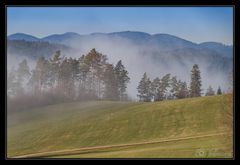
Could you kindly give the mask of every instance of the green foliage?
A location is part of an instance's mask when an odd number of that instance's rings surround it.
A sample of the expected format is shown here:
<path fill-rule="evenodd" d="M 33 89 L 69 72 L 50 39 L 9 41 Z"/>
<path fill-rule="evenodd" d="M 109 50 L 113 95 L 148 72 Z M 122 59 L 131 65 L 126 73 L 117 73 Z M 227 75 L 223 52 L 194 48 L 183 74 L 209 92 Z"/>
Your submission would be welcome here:
<path fill-rule="evenodd" d="M 20 61 L 17 71 L 17 73 L 19 81 L 21 81 L 25 78 L 30 76 L 30 71 L 29 67 L 27 63 L 27 61 L 25 58 L 21 63 Z"/>
<path fill-rule="evenodd" d="M 222 95 L 222 92 L 220 86 L 219 87 L 217 91 L 217 95 Z"/>
<path fill-rule="evenodd" d="M 128 76 L 128 71 L 127 71 L 122 63 L 121 59 L 116 65 L 114 69 L 114 72 L 116 76 L 117 87 L 118 89 L 118 96 L 119 100 L 126 100 L 126 93 L 127 83 L 129 83 L 130 79 Z"/>
<path fill-rule="evenodd" d="M 17 70 L 13 69 L 13 68 L 8 72 L 7 79 L 7 92 L 9 97 L 15 96 L 19 96 L 20 97 L 24 92 L 24 82 L 28 81 L 29 78 L 31 74 L 30 75 L 30 70 L 26 58 L 19 63 Z"/>
<path fill-rule="evenodd" d="M 93 48 L 88 54 L 84 55 L 77 59 L 75 58 L 66 58 L 61 57 L 61 50 L 56 51 L 52 58 L 46 60 L 43 56 L 37 59 L 36 66 L 30 73 L 29 68 L 25 59 L 20 63 L 15 75 L 12 71 L 8 76 L 8 80 L 9 84 L 8 93 L 13 95 L 17 92 L 15 87 L 19 86 L 19 91 L 20 89 L 22 80 L 30 76 L 29 80 L 27 84 L 29 89 L 31 90 L 30 95 L 36 96 L 36 99 L 40 95 L 46 95 L 46 93 L 51 94 L 51 97 L 61 99 L 58 101 L 85 100 L 98 100 L 102 99 L 113 100 L 126 100 L 127 97 L 126 92 L 127 84 L 130 79 L 128 76 L 128 72 L 123 65 L 120 60 L 115 67 L 107 62 L 107 56 L 102 54 L 98 52 Z M 24 88 L 21 88 L 21 92 L 24 93 Z"/>
<path fill-rule="evenodd" d="M 118 87 L 117 77 L 115 75 L 114 69 L 113 65 L 110 64 L 106 66 L 106 68 L 104 78 L 105 89 L 104 94 L 104 99 L 109 100 L 118 100 L 119 98 L 118 99 L 119 94 Z"/>
<path fill-rule="evenodd" d="M 151 82 L 149 78 L 147 76 L 146 71 L 143 76 L 143 77 L 139 83 L 138 87 L 137 88 L 139 95 L 138 93 L 138 97 L 140 98 L 140 101 L 146 102 L 150 102 L 152 98 L 152 91 Z"/>
<path fill-rule="evenodd" d="M 158 77 L 154 79 L 151 85 L 152 85 L 152 94 L 155 102 L 156 101 L 161 101 L 167 98 L 166 94 L 168 86 L 169 88 L 170 86 L 170 74 L 167 74 L 160 79 Z"/>
<path fill-rule="evenodd" d="M 207 96 L 211 96 L 215 95 L 215 92 L 211 86 L 209 86 L 205 95 Z"/>
<path fill-rule="evenodd" d="M 192 69 L 191 72 L 191 76 L 190 91 L 190 97 L 200 97 L 201 95 L 201 84 L 202 86 L 201 82 L 201 79 L 200 72 L 199 68 L 197 64 L 194 64 Z"/>
<path fill-rule="evenodd" d="M 23 89 L 20 83 L 20 82 L 17 77 L 16 70 L 12 69 L 8 72 L 7 77 L 7 93 L 8 97 L 16 96 L 20 94 L 21 92 L 22 94 Z"/>

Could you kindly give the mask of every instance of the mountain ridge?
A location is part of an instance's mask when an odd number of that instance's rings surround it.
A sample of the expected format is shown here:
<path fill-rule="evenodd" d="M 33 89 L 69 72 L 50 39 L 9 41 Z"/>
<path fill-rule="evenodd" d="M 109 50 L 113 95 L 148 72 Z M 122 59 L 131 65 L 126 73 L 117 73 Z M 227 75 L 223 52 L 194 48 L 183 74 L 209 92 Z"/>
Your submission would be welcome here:
<path fill-rule="evenodd" d="M 55 36 L 59 37 L 66 36 L 82 36 L 99 35 L 116 35 L 129 33 L 134 34 L 142 34 L 146 36 L 152 37 L 161 36 L 165 36 L 177 38 L 183 40 L 199 45 L 208 44 L 212 44 L 212 43 L 230 47 L 232 47 L 232 45 L 227 45 L 223 43 L 219 42 L 210 41 L 200 42 L 202 43 L 197 43 L 188 40 L 171 34 L 163 33 L 150 34 L 145 32 L 137 31 L 121 31 L 117 32 L 111 32 L 109 33 L 97 32 L 86 34 L 81 34 L 74 32 L 67 32 L 59 34 L 51 34 L 40 38 L 33 35 L 32 35 L 25 33 L 14 33 L 7 36 L 7 39 L 14 40 L 25 40 L 28 38 L 25 38 L 26 36 L 34 38 L 37 40 L 47 40 L 45 39 L 51 37 Z"/>

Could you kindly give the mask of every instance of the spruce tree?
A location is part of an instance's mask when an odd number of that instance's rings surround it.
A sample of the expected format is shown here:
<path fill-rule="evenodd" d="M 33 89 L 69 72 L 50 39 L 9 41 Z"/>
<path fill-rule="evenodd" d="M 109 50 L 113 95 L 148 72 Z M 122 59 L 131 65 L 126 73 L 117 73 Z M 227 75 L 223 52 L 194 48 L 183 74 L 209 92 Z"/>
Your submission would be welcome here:
<path fill-rule="evenodd" d="M 219 86 L 217 91 L 217 95 L 222 95 L 222 92 L 220 86 Z"/>
<path fill-rule="evenodd" d="M 170 82 L 171 90 L 170 91 L 174 100 L 176 97 L 177 99 L 179 91 L 179 87 L 177 79 L 177 77 L 175 76 L 171 78 Z"/>
<path fill-rule="evenodd" d="M 16 81 L 17 81 L 16 83 L 18 84 L 16 90 L 17 88 L 17 93 L 15 94 L 20 95 L 24 93 L 24 86 L 26 85 L 29 78 L 31 74 L 30 75 L 30 70 L 26 59 L 25 59 L 20 62 L 16 71 Z"/>
<path fill-rule="evenodd" d="M 118 90 L 117 81 L 114 71 L 114 66 L 112 64 L 108 64 L 106 67 L 106 69 L 104 75 L 104 81 L 105 87 L 104 94 L 104 98 L 108 100 L 118 100 Z"/>
<path fill-rule="evenodd" d="M 27 61 L 25 58 L 23 61 L 19 63 L 18 69 L 17 72 L 19 79 L 21 79 L 21 81 L 25 78 L 29 77 L 30 75 L 30 71 L 29 67 L 27 63 Z"/>
<path fill-rule="evenodd" d="M 205 95 L 206 96 L 210 96 L 215 95 L 215 92 L 211 86 L 209 86 Z"/>
<path fill-rule="evenodd" d="M 22 87 L 20 85 L 18 80 L 17 79 L 16 71 L 13 67 L 10 71 L 7 71 L 7 95 L 8 97 L 12 97 L 16 96 L 19 92 L 19 87 L 21 92 L 22 91 Z"/>
<path fill-rule="evenodd" d="M 179 81 L 178 84 L 179 88 L 177 96 L 178 99 L 187 98 L 189 94 L 188 88 L 187 87 L 187 83 L 185 82 Z"/>
<path fill-rule="evenodd" d="M 126 92 L 127 84 L 130 80 L 130 78 L 128 76 L 128 71 L 127 71 L 122 63 L 121 59 L 116 65 L 114 69 L 114 70 L 116 77 L 118 89 L 118 96 L 119 100 L 123 100 L 126 95 L 125 92 Z"/>
<path fill-rule="evenodd" d="M 159 90 L 161 83 L 161 81 L 158 77 L 154 79 L 151 84 L 151 90 L 153 97 L 154 101 L 159 101 L 160 99 L 160 88 Z"/>
<path fill-rule="evenodd" d="M 53 91 L 55 92 L 54 90 L 58 83 L 59 79 L 59 72 L 61 63 L 63 58 L 61 56 L 61 51 L 59 50 L 57 51 L 56 51 L 52 58 L 49 61 L 49 69 L 50 75 L 49 80 L 50 78 L 49 82 L 49 86 L 50 86 L 53 93 Z"/>
<path fill-rule="evenodd" d="M 202 86 L 201 82 L 201 79 L 200 72 L 199 68 L 197 64 L 194 64 L 192 69 L 191 72 L 191 76 L 190 91 L 190 97 L 200 97 L 201 95 L 201 84 Z"/>
<path fill-rule="evenodd" d="M 160 101 L 166 99 L 167 99 L 167 95 L 166 91 L 167 93 L 167 88 L 170 87 L 170 74 L 167 74 L 161 78 L 161 82 L 159 87 L 158 96 L 158 101 Z"/>
<path fill-rule="evenodd" d="M 140 99 L 140 101 L 149 102 L 151 101 L 152 97 L 152 93 L 151 82 L 149 78 L 147 76 L 146 71 L 143 76 L 143 77 L 139 83 L 138 87 L 137 88 L 139 94 L 137 95 Z"/>

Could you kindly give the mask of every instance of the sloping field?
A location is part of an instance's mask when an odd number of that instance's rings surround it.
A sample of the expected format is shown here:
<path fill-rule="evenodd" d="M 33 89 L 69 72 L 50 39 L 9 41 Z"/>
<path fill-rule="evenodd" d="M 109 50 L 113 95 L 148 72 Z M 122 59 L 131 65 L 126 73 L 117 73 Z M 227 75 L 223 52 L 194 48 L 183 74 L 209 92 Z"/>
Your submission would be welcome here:
<path fill-rule="evenodd" d="M 140 103 L 100 101 L 98 102 L 86 102 L 82 103 L 78 102 L 53 105 L 27 111 L 9 114 L 8 119 L 8 128 L 7 147 L 8 157 L 65 157 L 63 158 L 71 157 L 76 158 L 80 157 L 105 158 L 112 157 L 129 158 L 133 157 L 160 158 L 183 157 L 183 158 L 196 157 L 232 157 L 233 146 L 232 137 L 232 102 L 231 95 L 222 95 L 178 100 L 149 103 Z"/>

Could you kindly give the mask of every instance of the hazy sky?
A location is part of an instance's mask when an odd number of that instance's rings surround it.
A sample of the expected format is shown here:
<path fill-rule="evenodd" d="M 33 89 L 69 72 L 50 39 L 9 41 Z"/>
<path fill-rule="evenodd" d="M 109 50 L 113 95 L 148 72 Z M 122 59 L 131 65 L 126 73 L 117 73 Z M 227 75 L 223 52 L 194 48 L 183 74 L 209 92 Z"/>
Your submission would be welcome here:
<path fill-rule="evenodd" d="M 67 32 L 76 32 L 80 34 L 87 34 L 95 32 L 113 32 L 130 30 L 131 31 L 140 31 L 150 33 L 150 34 L 163 33 L 171 34 L 198 43 L 208 41 L 214 41 L 226 44 L 232 44 L 233 36 L 233 9 L 230 7 L 7 7 L 7 33 L 8 35 L 19 32 L 33 35 L 40 38 L 52 34 L 59 34 Z"/>

